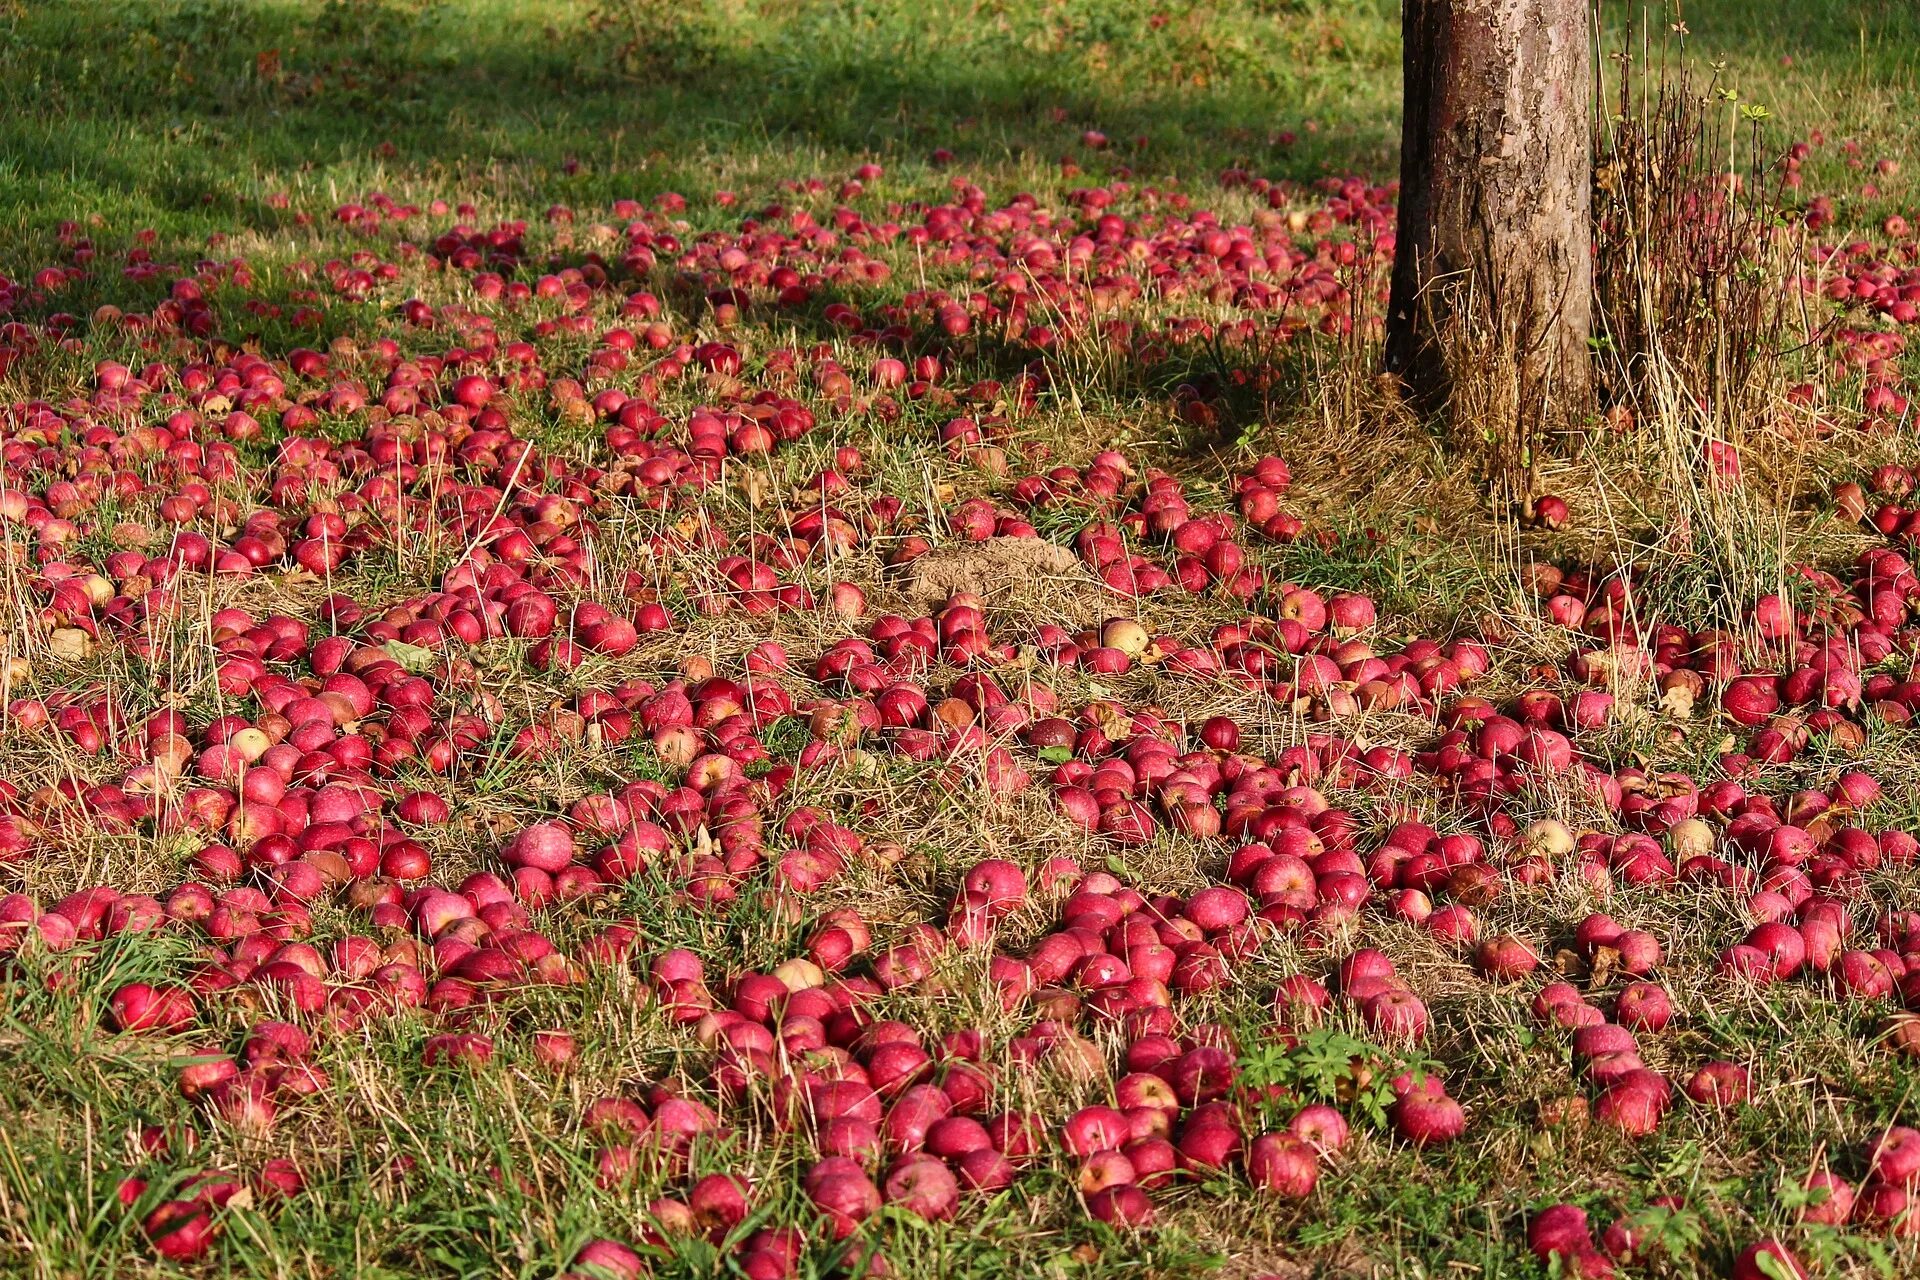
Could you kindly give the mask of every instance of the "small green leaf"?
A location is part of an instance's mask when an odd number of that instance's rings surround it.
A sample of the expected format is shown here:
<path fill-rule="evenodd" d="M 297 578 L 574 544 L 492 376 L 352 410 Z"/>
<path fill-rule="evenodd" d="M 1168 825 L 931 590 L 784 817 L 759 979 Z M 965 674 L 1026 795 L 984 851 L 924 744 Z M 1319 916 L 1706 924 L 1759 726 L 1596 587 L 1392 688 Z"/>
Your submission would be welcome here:
<path fill-rule="evenodd" d="M 1039 759 L 1048 764 L 1062 764 L 1069 761 L 1074 757 L 1071 748 L 1063 745 L 1054 745 L 1042 748 L 1038 753 Z"/>
<path fill-rule="evenodd" d="M 390 639 L 384 646 L 388 654 L 398 662 L 407 670 L 415 673 L 433 670 L 438 664 L 435 654 L 431 649 Z"/>

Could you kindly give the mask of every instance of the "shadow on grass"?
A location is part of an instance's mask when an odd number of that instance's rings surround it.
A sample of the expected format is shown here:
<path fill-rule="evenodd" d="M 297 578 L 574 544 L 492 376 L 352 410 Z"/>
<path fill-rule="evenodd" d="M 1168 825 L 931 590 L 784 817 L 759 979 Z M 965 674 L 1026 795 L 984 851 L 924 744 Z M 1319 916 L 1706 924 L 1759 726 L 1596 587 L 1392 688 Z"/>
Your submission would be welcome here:
<path fill-rule="evenodd" d="M 1230 165 L 1295 179 L 1343 169 L 1390 177 L 1398 127 L 1398 9 L 1390 0 L 542 0 L 66 0 L 0 9 L 0 226 L 24 233 L 87 214 L 199 236 L 248 216 L 266 190 L 283 187 L 314 201 L 349 198 L 384 183 L 507 204 L 586 203 L 816 173 L 829 178 L 877 157 L 903 181 L 930 178 L 927 156 L 943 147 L 969 172 L 988 165 L 1011 180 L 1058 179 L 1063 157 L 1102 177 L 1125 165 L 1143 180 L 1203 179 Z M 1695 56 L 1742 59 L 1749 80 L 1788 47 L 1808 73 L 1913 92 L 1920 11 L 1900 0 L 1700 0 L 1687 8 Z M 1641 7 L 1608 0 L 1612 30 Z M 1086 129 L 1106 133 L 1112 148 L 1095 152 L 1081 142 Z"/>
<path fill-rule="evenodd" d="M 814 174 L 833 183 L 870 158 L 889 166 L 880 197 L 939 196 L 950 176 L 1059 189 L 1136 173 L 1138 182 L 1204 184 L 1229 165 L 1300 179 L 1339 169 L 1388 171 L 1397 87 L 1396 10 L 1385 0 L 1185 0 L 1051 0 L 1025 8 L 988 0 L 689 0 L 651 29 L 643 15 L 670 11 L 652 0 L 563 0 L 532 6 L 488 0 L 77 0 L 13 15 L 0 65 L 0 271 L 43 265 L 59 221 L 100 217 L 88 230 L 109 253 L 141 226 L 159 230 L 155 256 L 178 262 L 207 253 L 210 232 L 266 236 L 288 253 L 330 258 L 351 247 L 339 234 L 310 232 L 264 198 L 282 190 L 311 215 L 379 189 L 477 202 L 482 224 L 563 202 L 586 208 L 673 190 L 698 193 Z M 1218 351 L 1200 345 L 1121 372 L 1133 397 L 1161 401 L 1182 383 L 1231 380 Z M 282 352 L 361 327 L 356 309 L 330 301 L 321 329 L 301 330 L 257 316 L 223 315 L 221 334 Z M 804 342 L 837 336 L 821 312 L 829 301 L 874 302 L 822 295 L 806 308 L 754 314 Z M 105 272 L 54 304 L 66 311 L 142 293 Z M 1013 379 L 1037 354 L 1028 348 L 979 348 L 972 357 L 984 376 Z M 741 215 L 698 201 L 689 216 L 702 225 L 735 225 Z M 929 161 L 936 147 L 953 153 L 950 172 Z M 701 315 L 698 296 L 679 297 L 684 313 Z M 1089 145 L 1088 129 L 1105 132 L 1110 146 Z"/>
<path fill-rule="evenodd" d="M 1 218 L 20 224 L 96 212 L 163 219 L 186 232 L 243 217 L 269 184 L 344 199 L 378 183 L 423 182 L 448 194 L 584 202 L 814 171 L 830 177 L 869 157 L 921 174 L 934 148 L 951 150 L 958 164 L 1044 171 L 1068 155 L 1097 174 L 1124 164 L 1146 175 L 1199 178 L 1236 163 L 1284 177 L 1386 163 L 1392 118 L 1382 94 L 1397 72 L 1387 6 L 1375 0 L 1326 7 L 1282 0 L 1171 4 L 1172 18 L 1134 0 L 1055 0 L 1024 14 L 989 0 L 833 0 L 803 5 L 712 0 L 669 7 L 646 0 L 509 5 L 497 0 L 73 0 L 16 14 L 0 47 Z M 1090 128 L 1111 136 L 1112 150 L 1090 151 L 1080 138 Z M 647 12 L 682 15 L 650 27 Z"/>
<path fill-rule="evenodd" d="M 555 0 L 534 6 L 499 0 L 69 0 L 0 18 L 0 271 L 39 266 L 58 221 L 99 215 L 95 237 L 110 247 L 145 225 L 162 233 L 156 252 L 176 260 L 204 252 L 209 232 L 259 232 L 295 252 L 338 253 L 263 199 L 280 190 L 311 214 L 379 188 L 476 201 L 484 222 L 561 202 L 586 207 L 678 189 L 690 194 L 817 173 L 831 183 L 868 158 L 888 164 L 883 199 L 937 194 L 947 177 L 928 161 L 936 147 L 953 153 L 954 174 L 1058 189 L 1133 173 L 1140 182 L 1205 182 L 1227 165 L 1294 179 L 1345 169 L 1390 175 L 1397 118 L 1397 7 L 1385 0 L 850 0 Z M 1703 0 L 1689 11 L 1701 40 L 1756 57 L 1766 35 L 1756 12 L 1793 9 L 1808 54 L 1842 62 L 1852 38 L 1860 75 L 1898 78 L 1883 56 L 1920 18 L 1878 0 L 1816 0 L 1810 5 Z M 1155 400 L 1194 380 L 1232 383 L 1235 367 L 1203 347 L 1129 375 L 1136 393 Z M 773 318 L 805 340 L 829 336 L 817 306 Z M 993 374 L 1012 377 L 1030 351 L 994 353 Z M 702 202 L 691 216 L 709 226 L 738 220 Z M 1246 403 L 1228 421 L 1259 418 L 1274 406 Z M 1082 135 L 1095 128 L 1110 141 L 1096 149 Z"/>

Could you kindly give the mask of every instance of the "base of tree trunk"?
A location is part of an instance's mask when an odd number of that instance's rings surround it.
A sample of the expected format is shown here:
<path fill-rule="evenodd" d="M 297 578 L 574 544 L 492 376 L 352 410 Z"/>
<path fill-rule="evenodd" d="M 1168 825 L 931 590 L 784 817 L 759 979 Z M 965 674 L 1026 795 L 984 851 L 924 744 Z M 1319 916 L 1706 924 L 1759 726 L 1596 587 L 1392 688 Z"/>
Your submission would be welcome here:
<path fill-rule="evenodd" d="M 1386 368 L 1402 379 L 1414 404 L 1431 411 L 1445 410 L 1460 444 L 1490 446 L 1503 471 L 1530 468 L 1532 458 L 1554 435 L 1582 424 L 1591 411 L 1591 67 L 1588 0 L 1405 0 L 1405 106 L 1399 223 L 1387 329 Z"/>

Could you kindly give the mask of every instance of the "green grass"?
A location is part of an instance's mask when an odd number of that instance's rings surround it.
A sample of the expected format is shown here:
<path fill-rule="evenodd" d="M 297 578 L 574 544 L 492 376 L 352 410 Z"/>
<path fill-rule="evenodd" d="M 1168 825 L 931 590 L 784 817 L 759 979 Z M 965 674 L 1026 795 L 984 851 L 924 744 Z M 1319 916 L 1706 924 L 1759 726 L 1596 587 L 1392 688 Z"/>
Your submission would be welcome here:
<path fill-rule="evenodd" d="M 939 0 L 928 6 L 854 0 L 817 4 L 504 3 L 493 0 L 327 0 L 323 3 L 161 2 L 29 6 L 6 17 L 8 191 L 0 224 L 20 226 L 90 211 L 188 233 L 230 222 L 275 186 L 306 196 L 415 183 L 468 193 L 479 179 L 498 203 L 559 200 L 584 203 L 846 168 L 849 157 L 882 156 L 921 176 L 935 147 L 1016 173 L 1038 172 L 1077 147 L 1081 130 L 1100 127 L 1113 137 L 1116 158 L 1151 174 L 1199 174 L 1232 162 L 1316 174 L 1327 162 L 1380 164 L 1394 135 L 1389 102 L 1396 51 L 1385 4 L 976 4 Z M 622 48 L 663 14 L 667 40 L 623 56 Z M 1302 139 L 1290 147 L 1274 141 L 1286 129 Z"/>
<path fill-rule="evenodd" d="M 0 0 L 0 271 L 22 275 L 50 262 L 62 221 L 116 248 L 153 228 L 158 258 L 247 257 L 268 300 L 296 308 L 300 260 L 325 261 L 364 246 L 327 214 L 372 192 L 479 205 L 478 223 L 531 220 L 529 276 L 578 251 L 540 223 L 555 202 L 597 219 L 612 199 L 688 195 L 690 232 L 725 227 L 809 177 L 829 183 L 815 209 L 859 162 L 882 162 L 881 201 L 946 199 L 956 178 L 1049 199 L 1118 174 L 1247 216 L 1254 205 L 1213 181 L 1228 166 L 1304 184 L 1331 172 L 1394 176 L 1399 68 L 1395 5 L 1383 0 L 548 0 Z M 1560 1198 L 1606 1213 L 1644 1210 L 1659 1193 L 1690 1197 L 1660 1275 L 1713 1276 L 1759 1231 L 1792 1229 L 1782 1182 L 1910 1110 L 1920 1066 L 1869 1049 L 1873 1018 L 1801 986 L 1730 991 L 1704 971 L 1741 909 L 1720 892 L 1597 894 L 1569 884 L 1493 906 L 1490 921 L 1555 937 L 1596 908 L 1659 931 L 1684 959 L 1674 985 L 1687 1027 L 1664 1050 L 1674 1062 L 1734 1052 L 1771 1069 L 1757 1106 L 1725 1123 L 1683 1112 L 1637 1146 L 1592 1128 L 1542 1128 L 1539 1107 L 1582 1090 L 1562 1045 L 1414 928 L 1386 925 L 1384 945 L 1437 982 L 1435 1054 L 1454 1065 L 1475 1125 L 1460 1147 L 1423 1154 L 1368 1123 L 1308 1206 L 1277 1208 L 1241 1187 L 1185 1188 L 1164 1198 L 1164 1229 L 1145 1239 L 1106 1231 L 1075 1210 L 1067 1160 L 947 1226 L 888 1215 L 872 1232 L 902 1276 L 1152 1277 L 1227 1274 L 1544 1277 L 1524 1242 L 1528 1213 Z M 501 1057 L 482 1073 L 419 1065 L 429 1020 L 407 1015 L 325 1043 L 330 1100 L 300 1107 L 270 1140 L 213 1131 L 204 1163 L 245 1171 L 271 1156 L 300 1155 L 311 1190 L 281 1210 L 233 1209 L 224 1246 L 196 1275 L 551 1277 L 594 1235 L 640 1236 L 649 1200 L 685 1185 L 656 1171 L 612 1192 L 599 1188 L 578 1116 L 595 1095 L 667 1080 L 704 1088 L 710 1059 L 656 1016 L 632 974 L 603 974 L 486 1012 Z M 170 1275 L 112 1199 L 142 1126 L 186 1120 L 173 1072 L 203 1037 L 115 1038 L 98 1025 L 112 988 L 180 965 L 168 939 L 147 938 L 23 963 L 0 1006 L 0 1273 L 52 1277 Z M 1920 154 L 1920 9 L 1899 0 L 1716 0 L 1684 7 L 1695 57 L 1725 62 L 1722 81 L 1771 112 L 1770 146 L 1820 132 L 1858 145 L 1817 152 L 1806 190 L 1840 194 L 1844 226 L 1912 207 Z M 1379 485 L 1342 438 L 1312 479 L 1331 538 L 1260 553 L 1278 577 L 1376 595 L 1397 634 L 1475 624 L 1481 607 L 1510 609 L 1517 546 L 1489 543 L 1424 436 L 1416 486 Z M 1097 850 L 1030 798 L 983 811 L 935 768 L 888 757 L 877 778 L 796 783 L 805 795 L 910 850 L 898 867 L 857 866 L 819 905 L 858 905 L 884 931 L 940 916 L 962 867 L 984 852 L 1024 862 Z M 1147 368 L 1095 354 L 1017 430 L 1073 462 L 1116 440 L 1213 485 L 1232 449 L 1313 447 L 1319 367 L 1288 367 L 1277 406 L 1242 397 L 1220 440 L 1178 426 L 1167 406 L 1178 383 L 1258 362 L 1195 342 Z M 483 823 L 667 770 L 648 744 L 540 765 L 507 759 L 508 731 L 468 764 L 450 864 L 468 870 L 493 843 Z M 642 876 L 602 912 L 640 921 L 649 947 L 700 946 L 716 973 L 769 967 L 792 954 L 806 927 L 752 896 L 711 915 L 684 909 L 665 875 Z M 787 485 L 825 466 L 829 442 L 866 448 L 881 488 L 938 517 L 934 488 L 995 492 L 929 444 L 942 409 L 845 419 L 774 460 Z M 765 1133 L 745 1106 L 740 1146 L 697 1151 L 696 1172 L 744 1163 L 764 1193 L 747 1228 L 800 1221 L 797 1142 Z M 316 330 L 241 310 L 219 298 L 225 325 L 275 351 L 344 336 L 433 344 L 396 324 L 389 299 L 331 307 Z M 1327 955 L 1285 943 L 1253 961 L 1243 984 L 1192 1009 L 1257 1040 L 1270 1025 L 1262 996 L 1283 973 L 1326 967 Z M 1795 1238 L 1842 1276 L 1914 1275 L 1913 1246 L 1803 1230 Z M 354 589 L 380 603 L 418 591 L 456 547 L 365 556 Z M 1151 889 L 1191 889 L 1219 860 L 1178 837 L 1124 855 Z M 25 395 L 70 393 L 115 339 L 89 333 L 76 350 L 46 355 Z M 44 895 L 119 875 L 141 852 L 132 840 L 98 842 L 98 861 L 33 872 Z M 887 1005 L 942 1028 L 983 1020 L 976 974 L 942 995 Z M 573 1076 L 554 1082 L 532 1066 L 528 1035 L 546 1025 L 580 1030 L 584 1057 Z M 817 310 L 735 334 L 751 355 L 832 337 Z M 1700 733 L 1676 747 L 1643 726 L 1620 733 L 1620 757 L 1692 764 L 1716 754 Z M 1878 729 L 1867 751 L 1900 767 L 1888 820 L 1920 814 L 1909 746 Z M 1357 1084 L 1306 1054 L 1247 1057 L 1302 1090 Z M 549 449 L 596 447 L 529 395 L 514 426 Z M 49 304 L 68 311 L 156 296 L 105 271 Z M 517 645 L 489 673 L 534 705 L 571 683 L 531 676 Z M 1006 1065 L 1008 1077 L 1050 1104 L 1092 1096 L 1086 1084 Z M 662 1275 L 731 1275 L 721 1250 L 693 1243 L 659 1264 Z M 841 574 L 878 579 L 877 558 L 865 547 L 845 564 L 794 573 L 814 588 Z M 981 345 L 965 376 L 1009 377 L 1028 355 Z M 749 629 L 734 617 L 686 644 L 730 659 Z M 683 656 L 676 644 L 640 650 L 622 671 L 666 672 Z M 1261 739 L 1295 743 L 1311 727 L 1263 708 Z M 731 489 L 710 503 L 737 530 L 763 520 Z M 1087 513 L 1066 506 L 1033 516 L 1050 536 L 1068 538 Z M 1141 699 L 1195 695 L 1145 674 L 1119 685 Z M 1822 751 L 1787 780 L 1814 782 L 1850 757 Z M 918 282 L 904 269 L 860 304 L 894 303 Z M 248 1019 L 236 1009 L 203 1031 L 230 1049 Z M 816 1241 L 801 1274 L 834 1275 L 839 1250 Z M 1875 883 L 1886 901 L 1914 901 L 1911 870 Z M 806 739 L 797 718 L 762 732 L 776 752 Z M 148 712 L 160 691 L 136 677 L 128 705 Z M 1193 607 L 1210 623 L 1238 610 L 1216 598 Z M 580 353 L 561 339 L 547 348 L 556 370 Z M 786 637 L 810 657 L 826 629 Z M 407 286 L 458 291 L 416 270 Z M 1895 455 L 1911 435 L 1861 446 Z M 628 534 L 661 527 L 641 512 Z"/>
<path fill-rule="evenodd" d="M 0 227 L 12 242 L 61 220 L 100 218 L 119 237 L 142 225 L 190 240 L 239 225 L 285 229 L 260 203 L 277 190 L 310 204 L 381 188 L 483 196 L 496 209 L 712 189 L 845 170 L 855 158 L 881 157 L 897 185 L 926 185 L 935 147 L 1021 185 L 1056 177 L 1063 155 L 1097 170 L 1125 163 L 1145 180 L 1201 179 L 1228 165 L 1299 180 L 1347 169 L 1388 177 L 1397 141 L 1397 9 L 1383 0 L 924 0 L 692 0 L 554 0 L 534 5 L 488 0 L 90 0 L 15 4 L 0 13 Z M 1920 103 L 1912 59 L 1920 18 L 1897 0 L 1830 0 L 1798 5 L 1717 0 L 1684 8 L 1700 55 L 1728 62 L 1728 81 L 1794 129 L 1857 137 L 1872 155 L 1909 146 L 1899 126 Z M 1078 139 L 1090 127 L 1106 132 L 1114 149 L 1089 156 Z"/>

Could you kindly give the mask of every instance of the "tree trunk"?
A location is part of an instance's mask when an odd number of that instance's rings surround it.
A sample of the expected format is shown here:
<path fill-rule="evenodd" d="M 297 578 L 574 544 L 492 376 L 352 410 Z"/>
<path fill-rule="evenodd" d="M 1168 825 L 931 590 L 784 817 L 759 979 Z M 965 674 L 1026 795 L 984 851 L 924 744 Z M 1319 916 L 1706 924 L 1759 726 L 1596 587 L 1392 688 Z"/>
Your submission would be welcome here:
<path fill-rule="evenodd" d="M 1538 430 L 1578 423 L 1590 407 L 1591 201 L 1589 0 L 1403 0 L 1404 107 L 1400 204 L 1386 343 L 1386 364 L 1416 401 L 1429 409 L 1450 402 L 1457 427 L 1514 446 L 1517 455 L 1537 452 Z"/>

